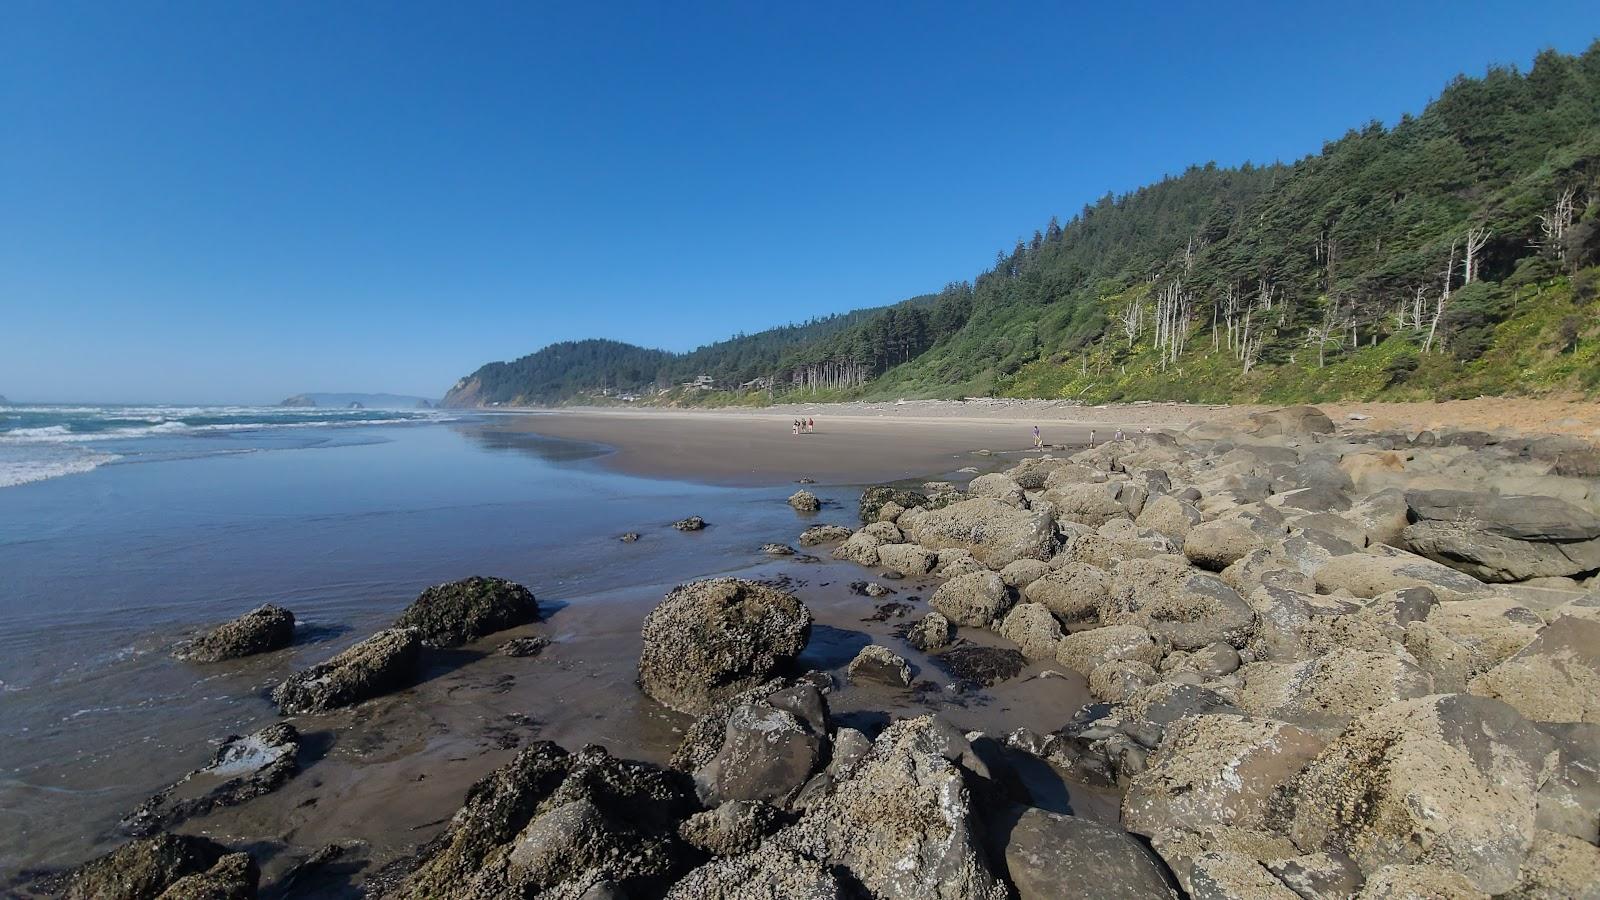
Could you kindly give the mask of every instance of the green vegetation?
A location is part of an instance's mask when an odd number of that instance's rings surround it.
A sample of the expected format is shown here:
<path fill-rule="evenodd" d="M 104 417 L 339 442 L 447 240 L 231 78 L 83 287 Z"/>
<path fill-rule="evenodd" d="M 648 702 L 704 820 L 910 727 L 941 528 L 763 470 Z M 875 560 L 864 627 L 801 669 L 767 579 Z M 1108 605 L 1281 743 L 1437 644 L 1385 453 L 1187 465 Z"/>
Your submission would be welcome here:
<path fill-rule="evenodd" d="M 1199 166 L 1126 195 L 1103 197 L 1063 225 L 1055 221 L 1016 245 L 976 278 L 903 303 L 732 339 L 681 356 L 605 342 L 559 345 L 513 363 L 485 366 L 476 392 L 453 392 L 453 402 L 561 402 L 615 388 L 678 385 L 706 373 L 725 389 L 769 378 L 744 390 L 668 390 L 658 400 L 707 404 L 758 402 L 800 395 L 822 399 L 996 395 L 1109 400 L 1322 401 L 1344 398 L 1420 399 L 1522 393 L 1600 391 L 1600 52 L 1599 42 L 1577 58 L 1545 51 L 1525 75 L 1506 67 L 1454 81 L 1426 110 L 1387 129 L 1374 121 L 1290 165 Z M 603 345 L 591 359 L 560 348 Z"/>

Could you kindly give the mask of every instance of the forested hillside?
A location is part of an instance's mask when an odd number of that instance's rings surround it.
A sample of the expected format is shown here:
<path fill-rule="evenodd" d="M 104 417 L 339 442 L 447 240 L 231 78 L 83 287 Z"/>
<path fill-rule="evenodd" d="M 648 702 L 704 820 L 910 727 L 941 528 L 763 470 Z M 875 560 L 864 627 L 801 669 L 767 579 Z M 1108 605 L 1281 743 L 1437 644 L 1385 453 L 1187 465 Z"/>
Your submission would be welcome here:
<path fill-rule="evenodd" d="M 1269 400 L 1457 396 L 1554 390 L 1593 393 L 1600 383 L 1600 99 L 1599 42 L 1579 57 L 1543 52 L 1526 74 L 1505 67 L 1452 82 L 1422 114 L 1357 129 L 1292 165 L 1199 166 L 1121 197 L 1106 196 L 1062 224 L 1054 220 L 997 257 L 994 267 L 973 279 L 900 304 L 739 338 L 678 356 L 606 342 L 559 345 L 513 363 L 486 366 L 451 393 L 450 402 L 560 402 L 610 386 L 672 385 L 708 373 L 725 389 L 770 375 L 771 389 L 665 394 L 672 401 L 754 402 L 793 393 L 816 397 L 1001 395 L 1110 399 Z M 597 346 L 583 357 L 561 348 Z"/>

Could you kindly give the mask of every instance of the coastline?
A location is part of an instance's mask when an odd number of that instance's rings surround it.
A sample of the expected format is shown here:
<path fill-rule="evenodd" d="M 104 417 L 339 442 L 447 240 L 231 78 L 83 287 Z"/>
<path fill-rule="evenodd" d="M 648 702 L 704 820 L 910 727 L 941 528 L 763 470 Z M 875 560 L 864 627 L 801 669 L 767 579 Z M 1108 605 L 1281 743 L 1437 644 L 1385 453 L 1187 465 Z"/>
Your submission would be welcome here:
<path fill-rule="evenodd" d="M 1151 402 L 1089 406 L 1063 401 L 983 398 L 964 401 L 933 400 L 802 404 L 717 408 L 610 407 L 506 408 L 490 410 L 488 428 L 605 444 L 613 450 L 602 463 L 628 474 L 746 486 L 810 477 L 829 484 L 851 484 L 919 478 L 958 468 L 975 454 L 1031 451 L 1031 426 L 1040 425 L 1046 445 L 1081 448 L 1093 433 L 1097 443 L 1109 439 L 1117 429 L 1180 432 L 1198 422 L 1226 427 L 1243 427 L 1252 415 L 1276 408 L 1262 405 L 1215 405 Z M 1351 432 L 1471 430 L 1527 435 L 1560 434 L 1600 443 L 1600 403 L 1580 400 L 1482 398 L 1439 402 L 1340 402 L 1318 406 Z M 788 424 L 798 416 L 817 419 L 817 434 L 793 436 Z"/>
<path fill-rule="evenodd" d="M 1296 735 L 1315 754 L 1349 722 L 1414 698 L 1419 688 L 1361 684 L 1334 712 L 1308 712 L 1324 698 L 1269 703 L 1267 687 L 1286 664 L 1325 665 L 1357 653 L 1380 665 L 1410 665 L 1430 692 L 1466 696 L 1464 676 L 1434 660 L 1388 662 L 1410 651 L 1294 644 L 1268 649 L 1228 624 L 1247 604 L 1268 604 L 1245 617 L 1278 622 L 1271 585 L 1296 584 L 1309 604 L 1337 603 L 1307 616 L 1385 616 L 1390 595 L 1377 580 L 1335 601 L 1327 565 L 1376 564 L 1382 521 L 1338 516 L 1394 476 L 1421 487 L 1475 478 L 1486 489 L 1497 470 L 1558 495 L 1574 487 L 1506 448 L 1463 471 L 1472 443 L 1462 432 L 1410 445 L 1405 434 L 1372 434 L 1377 417 L 1305 429 L 1305 410 L 1282 410 L 1265 436 L 1203 429 L 1173 440 L 1135 437 L 1122 447 L 1075 455 L 1091 430 L 1183 430 L 1202 411 L 1231 422 L 1250 408 L 1164 407 L 1142 425 L 1120 419 L 1150 407 L 1104 408 L 1095 422 L 1044 420 L 1054 460 L 1028 448 L 1030 420 L 999 404 L 986 416 L 885 415 L 816 407 L 817 434 L 792 435 L 787 412 L 636 410 L 505 411 L 463 432 L 497 451 L 542 438 L 605 444 L 606 454 L 537 454 L 637 476 L 750 487 L 740 492 L 705 488 L 683 513 L 705 515 L 711 530 L 679 534 L 660 519 L 617 519 L 614 525 L 646 532 L 637 544 L 584 534 L 572 547 L 636 577 L 598 592 L 573 580 L 547 592 L 538 575 L 526 580 L 547 604 L 540 620 L 428 655 L 414 683 L 349 709 L 289 717 L 306 734 L 298 775 L 267 795 L 193 818 L 172 831 L 255 848 L 269 897 L 292 888 L 339 894 L 401 869 L 450 824 L 468 789 L 537 741 L 551 740 L 570 750 L 595 742 L 617 756 L 664 764 L 694 720 L 650 701 L 638 681 L 642 624 L 674 582 L 638 554 L 662 551 L 694 579 L 728 575 L 778 587 L 806 605 L 815 623 L 794 668 L 829 673 L 831 722 L 872 738 L 892 721 L 930 715 L 1007 747 L 1036 809 L 1095 821 L 1129 841 L 1168 824 L 1158 816 L 1129 821 L 1127 791 L 1147 767 L 1181 764 L 1151 755 L 1180 720 L 1224 729 L 1241 710 Z M 953 480 L 1004 470 L 970 487 L 985 522 L 957 531 L 951 564 L 976 566 L 965 576 L 929 567 L 901 573 L 878 548 L 886 542 L 915 558 L 941 534 L 916 522 L 929 511 L 901 509 L 851 537 L 852 552 L 832 558 L 832 546 L 804 547 L 796 556 L 765 557 L 762 542 L 791 542 L 809 524 L 856 525 L 856 499 L 866 483 L 910 479 Z M 940 668 L 940 652 L 910 645 L 905 628 L 940 606 L 933 593 L 968 575 L 1005 583 L 1007 614 L 962 623 L 954 637 L 961 645 L 1027 656 L 1024 668 L 988 687 L 972 687 Z M 1507 630 L 1494 639 L 1508 648 L 1559 618 L 1534 598 L 1593 589 L 1484 587 L 1439 566 L 1424 571 L 1441 608 L 1491 590 L 1496 611 L 1516 598 L 1515 614 L 1469 627 Z M 1097 617 L 1129 612 L 1105 603 L 1155 572 L 1153 605 L 1203 583 L 1202 597 L 1233 599 L 1185 626 L 1156 613 L 1111 624 Z M 977 564 L 959 545 L 1004 532 L 1031 513 L 1052 510 L 1049 546 L 1017 567 Z M 1058 584 L 1047 556 L 1076 570 L 1100 569 L 1090 622 L 1051 623 L 1050 594 L 1025 590 L 1034 580 Z M 1209 498 L 1207 527 L 1250 521 L 1262 569 L 1231 568 L 1183 543 L 1201 524 L 1200 497 Z M 904 688 L 853 681 L 847 666 L 868 643 L 890 648 L 911 667 Z M 815 478 L 820 512 L 796 512 L 782 503 L 798 478 Z M 1099 646 L 1106 625 L 1148 633 L 1122 658 L 1114 645 Z M 502 655 L 501 643 L 531 636 L 555 642 L 533 659 Z M 1266 497 L 1316 503 L 1322 510 L 1246 498 L 1229 479 L 1255 479 Z M 1347 459 L 1385 465 L 1351 470 L 1360 486 L 1340 487 L 1326 467 Z M 145 772 L 152 790 L 193 763 L 176 756 Z M 1431 613 L 1451 639 L 1472 647 L 1478 633 Z M 1290 535 L 1321 550 L 1294 558 L 1270 535 Z M 1181 881 L 1190 862 L 1157 840 L 1155 847 Z M 362 632 L 296 657 L 309 663 L 370 633 Z M 1253 752 L 1248 736 L 1226 733 L 1219 752 Z M 857 585 L 881 577 L 893 592 L 870 600 Z M 1166 627 L 1185 628 L 1182 648 L 1150 637 Z M 1145 516 L 1157 499 L 1193 517 Z M 239 673 L 288 661 L 265 657 L 234 666 Z M 38 890 L 34 884 L 0 875 L 0 889 Z M 1197 507 L 1185 507 L 1179 484 L 1192 491 Z M 1238 473 L 1216 468 L 1224 455 Z"/>

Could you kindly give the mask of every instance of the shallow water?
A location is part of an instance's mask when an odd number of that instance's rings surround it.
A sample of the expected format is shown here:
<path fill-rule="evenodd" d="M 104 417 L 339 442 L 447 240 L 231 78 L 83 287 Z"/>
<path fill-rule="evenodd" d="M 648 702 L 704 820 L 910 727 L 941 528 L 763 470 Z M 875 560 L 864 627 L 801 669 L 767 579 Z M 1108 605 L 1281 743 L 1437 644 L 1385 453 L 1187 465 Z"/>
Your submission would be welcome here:
<path fill-rule="evenodd" d="M 218 742 L 277 719 L 265 695 L 279 680 L 385 626 L 426 586 L 474 574 L 505 576 L 530 586 L 546 612 L 542 621 L 458 651 L 433 654 L 418 686 L 341 713 L 294 720 L 307 736 L 303 772 L 277 793 L 187 824 L 185 829 L 253 847 L 270 881 L 325 844 L 360 840 L 359 868 L 369 871 L 432 836 L 468 787 L 532 738 L 606 745 L 616 754 L 665 761 L 685 722 L 642 696 L 634 684 L 641 618 L 671 585 L 721 572 L 789 580 L 820 623 L 804 663 L 839 674 L 858 647 L 875 640 L 909 655 L 923 680 L 948 682 L 891 634 L 898 621 L 868 622 L 875 604 L 848 591 L 866 571 L 833 561 L 768 560 L 757 549 L 821 520 L 850 524 L 857 487 L 813 488 L 832 504 L 815 517 L 798 515 L 783 502 L 793 484 L 734 489 L 617 475 L 598 464 L 604 448 L 519 434 L 466 422 L 298 430 L 292 441 L 257 440 L 252 452 L 158 457 L 0 490 L 0 810 L 0 886 L 24 870 L 69 866 L 117 844 L 116 821 L 146 797 L 208 761 Z M 869 728 L 891 716 L 943 707 L 964 728 L 1056 727 L 1084 700 L 1081 682 L 1021 679 L 989 694 L 904 696 L 845 687 L 832 700 L 842 719 Z M 185 635 L 267 601 L 286 606 L 299 618 L 299 639 L 290 650 L 211 667 L 177 662 L 169 652 Z M 537 658 L 492 656 L 499 641 L 535 632 L 556 642 Z M 902 584 L 899 596 L 920 616 L 932 585 Z M 670 521 L 702 514 L 713 526 L 699 533 L 676 533 Z M 615 540 L 625 530 L 644 535 L 633 545 Z"/>

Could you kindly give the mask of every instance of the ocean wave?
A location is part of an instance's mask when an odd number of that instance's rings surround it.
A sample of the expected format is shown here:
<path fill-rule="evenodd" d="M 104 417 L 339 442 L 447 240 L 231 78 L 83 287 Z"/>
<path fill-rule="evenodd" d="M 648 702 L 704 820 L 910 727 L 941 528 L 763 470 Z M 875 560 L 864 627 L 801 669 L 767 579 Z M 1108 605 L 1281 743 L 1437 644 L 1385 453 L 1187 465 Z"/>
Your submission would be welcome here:
<path fill-rule="evenodd" d="M 231 433 L 286 429 L 373 426 L 452 421 L 459 417 L 418 417 L 332 419 L 317 421 L 274 422 L 270 421 L 214 422 L 192 424 L 176 419 L 149 425 L 132 427 L 115 427 L 92 431 L 74 431 L 70 425 L 55 425 L 13 429 L 0 432 L 0 444 L 72 444 L 191 434 Z"/>
<path fill-rule="evenodd" d="M 10 487 L 68 475 L 84 473 L 121 458 L 115 454 L 95 452 L 84 452 L 69 456 L 43 459 L 0 459 L 0 488 Z"/>

